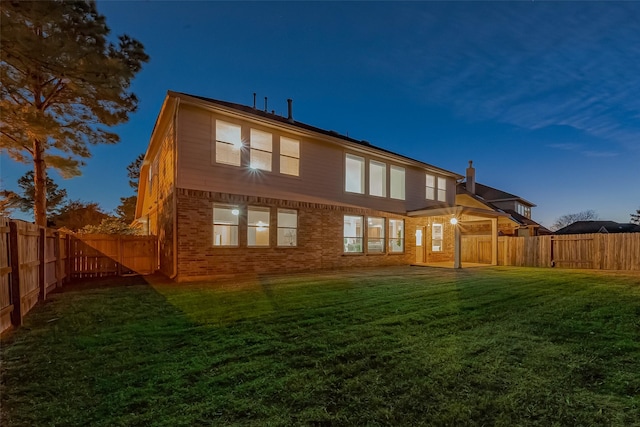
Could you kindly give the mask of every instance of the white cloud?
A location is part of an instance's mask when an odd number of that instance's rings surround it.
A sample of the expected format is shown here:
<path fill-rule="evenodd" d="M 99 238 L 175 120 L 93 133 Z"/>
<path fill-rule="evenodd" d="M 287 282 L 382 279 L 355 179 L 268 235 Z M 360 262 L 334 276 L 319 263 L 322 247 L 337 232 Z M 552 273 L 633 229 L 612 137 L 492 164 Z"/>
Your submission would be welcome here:
<path fill-rule="evenodd" d="M 408 42 L 387 59 L 392 69 L 396 63 L 400 71 L 410 62 L 415 63 L 415 73 L 409 76 L 408 87 L 419 88 L 423 97 L 430 102 L 449 106 L 459 114 L 471 119 L 496 120 L 529 129 L 537 129 L 557 125 L 570 126 L 600 139 L 606 146 L 601 149 L 584 151 L 585 155 L 614 156 L 620 148 L 640 152 L 640 33 L 636 23 L 640 21 L 640 4 L 636 3 L 493 3 L 468 6 L 457 4 L 448 8 L 447 25 L 438 25 L 431 12 L 425 20 L 427 27 L 417 31 L 425 45 L 417 46 Z"/>

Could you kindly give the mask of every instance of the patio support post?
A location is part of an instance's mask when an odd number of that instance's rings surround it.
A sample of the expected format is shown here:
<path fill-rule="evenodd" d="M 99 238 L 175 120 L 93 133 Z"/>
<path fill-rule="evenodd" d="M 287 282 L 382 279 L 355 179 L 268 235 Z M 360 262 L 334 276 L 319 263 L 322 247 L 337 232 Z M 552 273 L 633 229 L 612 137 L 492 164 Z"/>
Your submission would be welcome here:
<path fill-rule="evenodd" d="M 459 224 L 455 224 L 454 227 L 454 264 L 453 268 L 456 269 L 462 268 L 461 263 L 461 232 Z"/>
<path fill-rule="evenodd" d="M 491 265 L 498 265 L 498 226 L 497 228 L 498 218 L 492 218 L 491 220 L 492 238 L 491 243 L 492 241 L 491 254 Z"/>

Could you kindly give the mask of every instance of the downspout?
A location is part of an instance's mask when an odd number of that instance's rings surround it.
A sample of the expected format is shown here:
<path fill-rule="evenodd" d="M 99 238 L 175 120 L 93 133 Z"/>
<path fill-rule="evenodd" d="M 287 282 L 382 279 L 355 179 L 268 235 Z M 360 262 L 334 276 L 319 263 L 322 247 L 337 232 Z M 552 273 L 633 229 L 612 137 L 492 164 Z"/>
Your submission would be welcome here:
<path fill-rule="evenodd" d="M 173 217 L 173 272 L 170 278 L 172 280 L 176 278 L 178 274 L 178 232 L 177 209 L 177 190 L 176 186 L 177 182 L 177 173 L 178 165 L 177 154 L 178 122 L 177 117 L 180 98 L 176 97 L 176 104 L 174 108 L 173 121 L 173 164 L 173 198 L 172 203 L 173 207 L 172 211 Z"/>

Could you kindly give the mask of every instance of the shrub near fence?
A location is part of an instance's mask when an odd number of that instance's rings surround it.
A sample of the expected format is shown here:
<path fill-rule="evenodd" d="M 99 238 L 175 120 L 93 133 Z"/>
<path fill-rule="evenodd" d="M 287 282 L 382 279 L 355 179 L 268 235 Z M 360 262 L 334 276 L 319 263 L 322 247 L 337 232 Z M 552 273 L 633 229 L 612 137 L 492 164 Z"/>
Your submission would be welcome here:
<path fill-rule="evenodd" d="M 45 300 L 48 294 L 72 279 L 130 274 L 150 274 L 155 272 L 157 264 L 157 245 L 155 236 L 73 235 L 41 227 L 22 221 L 15 221 L 0 217 L 0 333 L 13 325 L 20 325 L 25 314 L 39 301 Z"/>

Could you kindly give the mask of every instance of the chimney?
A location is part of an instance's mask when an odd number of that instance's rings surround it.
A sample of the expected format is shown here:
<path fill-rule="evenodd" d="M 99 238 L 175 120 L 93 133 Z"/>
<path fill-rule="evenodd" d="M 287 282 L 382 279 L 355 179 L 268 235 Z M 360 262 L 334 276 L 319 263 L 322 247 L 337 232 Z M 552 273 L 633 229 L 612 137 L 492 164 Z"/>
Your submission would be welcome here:
<path fill-rule="evenodd" d="M 475 169 L 472 164 L 472 160 L 469 161 L 469 166 L 466 170 L 466 190 L 473 194 L 475 194 Z"/>
<path fill-rule="evenodd" d="M 293 119 L 292 108 L 292 99 L 287 99 L 288 107 L 288 116 L 287 120 L 291 123 L 295 122 L 294 121 Z"/>
<path fill-rule="evenodd" d="M 267 101 L 267 97 L 264 97 L 264 112 L 268 112 Z"/>

